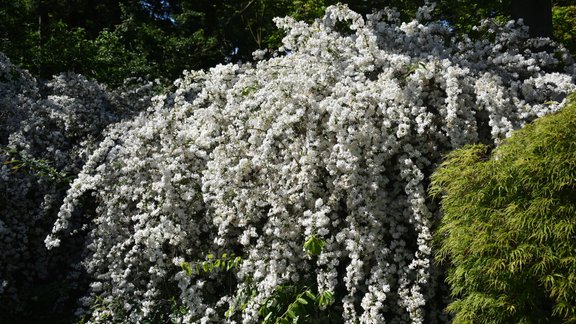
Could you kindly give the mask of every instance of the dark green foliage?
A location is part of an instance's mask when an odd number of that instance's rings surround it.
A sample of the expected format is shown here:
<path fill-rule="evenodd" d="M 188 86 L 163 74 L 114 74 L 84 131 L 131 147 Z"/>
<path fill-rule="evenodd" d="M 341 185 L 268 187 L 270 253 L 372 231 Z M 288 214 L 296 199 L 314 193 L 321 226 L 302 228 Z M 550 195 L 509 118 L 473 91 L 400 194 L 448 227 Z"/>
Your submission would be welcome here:
<path fill-rule="evenodd" d="M 438 245 L 438 258 L 448 269 L 447 277 L 454 299 L 447 309 L 455 315 L 455 322 L 492 323 L 545 323 L 576 322 L 576 96 L 572 96 L 572 103 L 557 114 L 541 118 L 517 132 L 491 153 L 489 147 L 482 145 L 469 146 L 451 153 L 432 177 L 431 194 L 441 200 L 443 218 L 435 237 Z"/>
<path fill-rule="evenodd" d="M 334 297 L 332 293 L 328 291 L 322 293 L 316 294 L 309 288 L 305 286 L 300 286 L 282 285 L 277 288 L 272 297 L 266 300 L 259 310 L 259 315 L 263 318 L 262 323 L 270 324 L 273 323 L 279 324 L 298 323 L 334 323 L 342 321 L 341 315 L 325 309 L 329 306 L 334 303 Z"/>
<path fill-rule="evenodd" d="M 445 0 L 443 1 L 438 1 L 436 15 L 439 19 L 443 19 L 449 22 L 455 29 L 456 33 L 462 33 L 473 34 L 472 28 L 479 25 L 482 20 L 488 18 L 494 18 L 501 21 L 509 20 L 511 15 L 510 8 L 510 0 L 486 1 L 481 1 L 455 0 L 449 1 Z"/>
<path fill-rule="evenodd" d="M 218 63 L 252 60 L 252 51 L 259 49 L 277 49 L 281 44 L 283 31 L 277 29 L 272 19 L 276 17 L 291 16 L 298 20 L 310 22 L 323 16 L 326 7 L 341 2 L 346 4 L 355 11 L 366 14 L 385 7 L 395 7 L 400 11 L 402 20 L 412 19 L 418 7 L 427 1 L 355 0 L 341 1 L 333 0 L 243 0 L 239 1 L 205 0 L 194 1 L 126 0 L 68 0 L 64 1 L 48 0 L 0 0 L 0 52 L 4 52 L 12 61 L 29 70 L 36 76 L 46 79 L 59 72 L 76 72 L 112 86 L 120 86 L 125 78 L 163 79 L 167 84 L 179 76 L 183 70 L 207 69 Z M 451 25 L 456 33 L 469 33 L 483 18 L 494 17 L 504 20 L 510 19 L 510 0 L 476 2 L 467 0 L 450 1 L 439 0 L 434 14 L 435 18 L 444 20 Z M 567 1 L 554 1 L 555 8 L 554 15 L 555 37 L 573 51 L 572 28 L 573 7 L 568 6 Z"/>
<path fill-rule="evenodd" d="M 284 32 L 278 29 L 273 21 L 273 17 L 278 17 L 291 16 L 298 20 L 302 20 L 310 22 L 323 16 L 326 7 L 330 1 L 320 0 L 253 0 L 249 1 L 240 1 L 236 4 L 228 5 L 230 17 L 226 24 L 231 28 L 223 29 L 225 40 L 229 41 L 234 50 L 235 54 L 230 57 L 233 60 L 239 59 L 244 60 L 251 60 L 253 51 L 257 49 L 277 49 L 281 44 Z"/>
<path fill-rule="evenodd" d="M 42 41 L 40 43 L 40 36 L 37 32 L 32 34 L 33 38 L 38 40 L 30 56 L 32 60 L 30 69 L 37 72 L 42 77 L 48 78 L 63 71 L 61 67 L 66 66 L 67 70 L 86 75 L 91 76 L 94 70 L 94 56 L 95 46 L 87 37 L 85 29 L 78 27 L 72 28 L 60 20 L 52 23 L 46 28 Z"/>
<path fill-rule="evenodd" d="M 576 55 L 576 5 L 572 4 L 574 5 L 568 6 L 558 6 L 553 8 L 553 15 L 554 37 L 557 41 L 563 44 L 574 55 Z"/>

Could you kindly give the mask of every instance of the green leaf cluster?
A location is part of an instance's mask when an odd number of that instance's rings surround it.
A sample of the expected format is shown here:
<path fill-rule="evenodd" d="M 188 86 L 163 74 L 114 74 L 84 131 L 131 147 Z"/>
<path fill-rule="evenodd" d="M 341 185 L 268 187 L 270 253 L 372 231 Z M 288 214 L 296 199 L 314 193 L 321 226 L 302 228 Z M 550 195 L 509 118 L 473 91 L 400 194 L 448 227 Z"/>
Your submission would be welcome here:
<path fill-rule="evenodd" d="M 263 323 L 287 324 L 288 323 L 333 323 L 340 318 L 340 314 L 336 314 L 327 308 L 334 303 L 335 300 L 333 292 L 329 291 L 314 293 L 317 288 L 315 283 L 310 283 L 310 285 L 305 284 L 291 285 L 281 285 L 276 288 L 273 295 L 264 302 L 259 311 Z M 309 256 L 317 256 L 322 252 L 327 242 L 315 235 L 310 235 L 302 246 Z"/>
<path fill-rule="evenodd" d="M 571 103 L 556 114 L 544 117 L 516 132 L 500 146 L 494 150 L 484 145 L 471 145 L 451 153 L 433 175 L 430 191 L 433 197 L 440 198 L 443 217 L 435 236 L 438 252 L 437 258 L 447 267 L 447 279 L 454 299 L 447 309 L 454 314 L 456 323 L 545 323 L 576 322 L 576 131 L 576 95 L 571 97 Z"/>
<path fill-rule="evenodd" d="M 240 256 L 236 256 L 232 253 L 224 253 L 218 257 L 211 253 L 207 254 L 205 260 L 201 261 L 197 261 L 190 263 L 186 262 L 182 262 L 181 265 L 182 270 L 186 272 L 187 275 L 198 275 L 204 273 L 210 273 L 216 271 L 216 270 L 225 271 L 237 270 L 242 262 L 242 258 Z"/>
<path fill-rule="evenodd" d="M 308 284 L 291 284 L 279 285 L 271 296 L 265 301 L 258 311 L 263 323 L 333 323 L 339 319 L 340 315 L 327 308 L 335 302 L 334 294 L 329 291 L 315 293 L 317 289 L 315 283 Z M 219 256 L 213 253 L 208 253 L 204 259 L 192 262 L 181 262 L 180 267 L 188 276 L 205 274 L 217 271 L 237 271 L 243 259 L 233 253 L 223 253 Z M 244 311 L 250 300 L 254 297 L 256 292 L 255 287 L 248 286 L 248 288 L 237 292 L 224 316 L 229 319 L 241 312 Z M 324 240 L 312 234 L 303 245 L 304 250 L 311 256 L 319 255 L 327 243 Z"/>
<path fill-rule="evenodd" d="M 58 183 L 67 184 L 71 181 L 70 177 L 63 171 L 60 171 L 53 167 L 51 162 L 45 159 L 38 159 L 26 156 L 15 149 L 0 146 L 0 158 L 2 158 L 2 164 L 8 167 L 12 173 L 26 173 L 37 177 L 44 178 L 52 182 Z"/>
<path fill-rule="evenodd" d="M 273 323 L 277 324 L 298 323 L 332 323 L 336 318 L 329 312 L 321 312 L 334 302 L 334 297 L 331 291 L 315 294 L 310 287 L 305 286 L 281 285 L 275 291 L 272 297 L 268 298 L 264 303 L 259 310 L 259 314 L 263 319 L 262 323 Z"/>

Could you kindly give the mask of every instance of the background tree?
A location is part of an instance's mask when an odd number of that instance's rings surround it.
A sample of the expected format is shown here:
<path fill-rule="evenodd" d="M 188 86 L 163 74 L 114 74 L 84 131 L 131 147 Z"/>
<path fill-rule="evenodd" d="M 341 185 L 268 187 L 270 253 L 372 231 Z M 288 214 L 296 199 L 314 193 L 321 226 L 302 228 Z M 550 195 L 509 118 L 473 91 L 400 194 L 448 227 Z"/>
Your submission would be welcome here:
<path fill-rule="evenodd" d="M 148 79 L 161 78 L 172 80 L 176 78 L 186 69 L 203 69 L 223 61 L 224 55 L 223 49 L 218 47 L 218 35 L 206 27 L 217 23 L 210 21 L 211 18 L 201 11 L 197 11 L 198 7 L 189 7 L 185 2 L 179 7 L 160 7 L 122 6 L 122 22 L 111 28 L 104 29 L 92 43 L 96 46 L 94 77 L 109 84 L 118 85 L 127 77 L 136 77 Z M 206 13 L 209 8 L 204 8 Z M 199 1 L 197 5 L 203 2 Z"/>
<path fill-rule="evenodd" d="M 275 49 L 280 45 L 283 34 L 272 21 L 272 17 L 289 15 L 299 20 L 311 21 L 322 16 L 325 8 L 339 1 L 333 0 L 300 0 L 294 1 L 250 0 L 232 1 L 150 0 L 146 1 L 128 0 L 68 0 L 64 1 L 48 0 L 0 0 L 0 51 L 5 53 L 16 63 L 45 79 L 59 72 L 68 71 L 80 73 L 113 86 L 121 84 L 124 79 L 132 77 L 172 80 L 178 77 L 184 69 L 190 70 L 207 68 L 219 63 L 251 60 L 253 51 L 257 49 Z M 511 0 L 479 2 L 466 0 L 439 0 L 434 18 L 446 20 L 453 28 L 455 33 L 471 33 L 472 27 L 487 17 L 507 20 L 512 17 Z M 349 0 L 344 2 L 354 11 L 364 14 L 389 6 L 398 8 L 403 18 L 413 17 L 414 11 L 426 1 Z M 574 11 L 559 8 L 569 8 L 570 2 L 558 0 L 553 3 L 555 7 L 555 37 L 574 49 L 572 31 Z"/>

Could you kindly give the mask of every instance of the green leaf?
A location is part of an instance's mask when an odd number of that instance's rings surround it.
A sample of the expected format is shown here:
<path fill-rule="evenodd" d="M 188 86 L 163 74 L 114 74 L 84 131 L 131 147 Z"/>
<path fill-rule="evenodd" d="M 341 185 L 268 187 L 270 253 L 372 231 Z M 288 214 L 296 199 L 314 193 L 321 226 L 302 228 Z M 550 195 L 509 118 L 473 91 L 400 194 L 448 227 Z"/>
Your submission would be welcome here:
<path fill-rule="evenodd" d="M 306 290 L 305 293 L 311 300 L 316 300 L 316 295 L 309 290 Z"/>
<path fill-rule="evenodd" d="M 297 316 L 296 315 L 292 307 L 289 307 L 286 313 L 289 318 L 293 318 Z"/>
<path fill-rule="evenodd" d="M 209 272 L 211 271 L 210 267 L 211 263 L 207 262 L 203 262 L 202 265 L 202 270 L 205 272 Z"/>
<path fill-rule="evenodd" d="M 185 271 L 188 276 L 191 276 L 192 274 L 192 270 L 190 264 L 187 262 L 182 262 L 181 264 L 181 268 Z"/>
<path fill-rule="evenodd" d="M 242 261 L 242 258 L 241 257 L 237 257 L 234 259 L 233 266 L 235 268 L 237 268 Z"/>
<path fill-rule="evenodd" d="M 226 318 L 230 318 L 231 316 L 235 311 L 235 305 L 231 305 L 229 309 L 225 312 L 225 316 Z"/>
<path fill-rule="evenodd" d="M 332 292 L 328 291 L 325 292 L 319 295 L 318 300 L 318 305 L 321 306 L 327 306 L 333 303 L 334 299 Z"/>
<path fill-rule="evenodd" d="M 307 252 L 308 254 L 313 255 L 319 255 L 322 251 L 326 243 L 325 241 L 319 238 L 312 234 L 304 244 L 304 248 Z"/>
<path fill-rule="evenodd" d="M 291 322 L 288 319 L 284 318 L 279 318 L 277 321 L 277 323 L 284 324 L 288 324 Z"/>

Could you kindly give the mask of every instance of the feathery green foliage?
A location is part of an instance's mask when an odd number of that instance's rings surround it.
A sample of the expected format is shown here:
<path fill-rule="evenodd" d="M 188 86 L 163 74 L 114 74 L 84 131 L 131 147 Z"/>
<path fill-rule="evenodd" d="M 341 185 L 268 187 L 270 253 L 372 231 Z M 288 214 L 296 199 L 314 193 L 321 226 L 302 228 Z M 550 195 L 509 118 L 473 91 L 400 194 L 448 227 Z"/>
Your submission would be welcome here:
<path fill-rule="evenodd" d="M 554 37 L 557 41 L 563 44 L 569 49 L 572 54 L 576 56 L 576 5 L 571 5 L 569 6 L 555 6 L 553 9 L 553 15 Z"/>
<path fill-rule="evenodd" d="M 447 309 L 455 315 L 455 322 L 494 323 L 529 323 L 576 322 L 576 94 L 570 104 L 557 114 L 541 118 L 517 132 L 492 152 L 485 145 L 473 145 L 450 153 L 446 160 L 432 176 L 431 195 L 441 199 L 443 217 L 435 238 L 439 246 L 438 259 L 448 267 L 447 277 L 454 299 Z"/>

